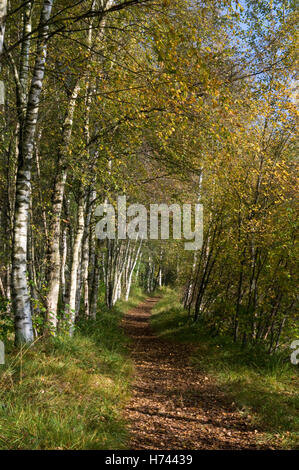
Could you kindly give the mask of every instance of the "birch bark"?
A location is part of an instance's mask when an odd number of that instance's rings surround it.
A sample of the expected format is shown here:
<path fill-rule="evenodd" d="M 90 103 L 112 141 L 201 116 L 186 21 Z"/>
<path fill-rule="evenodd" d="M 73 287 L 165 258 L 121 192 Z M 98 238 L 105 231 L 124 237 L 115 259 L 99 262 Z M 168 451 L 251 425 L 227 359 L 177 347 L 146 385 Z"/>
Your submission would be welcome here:
<path fill-rule="evenodd" d="M 60 239 L 61 225 L 61 217 L 67 172 L 66 160 L 73 127 L 73 118 L 77 99 L 80 89 L 79 79 L 73 89 L 68 106 L 64 122 L 62 133 L 62 142 L 59 153 L 58 160 L 58 167 L 55 185 L 52 200 L 52 211 L 53 215 L 50 223 L 49 232 L 48 263 L 48 272 L 47 276 L 48 292 L 46 301 L 47 305 L 47 321 L 49 329 L 54 333 L 57 326 L 57 309 L 60 286 L 60 270 L 61 260 L 59 243 Z"/>
<path fill-rule="evenodd" d="M 36 126 L 45 71 L 45 65 L 47 52 L 48 22 L 50 18 L 53 4 L 53 0 L 44 0 L 41 13 L 39 27 L 39 34 L 37 42 L 36 56 L 30 88 L 23 127 L 19 142 L 18 168 L 17 172 L 13 238 L 12 263 L 12 303 L 15 320 L 15 337 L 16 345 L 33 341 L 33 334 L 31 314 L 30 295 L 27 279 L 27 254 L 28 222 L 30 201 L 31 183 L 31 170 L 35 141 Z"/>
<path fill-rule="evenodd" d="M 130 265 L 128 271 L 128 276 L 126 289 L 125 300 L 128 301 L 129 299 L 132 281 L 132 278 L 135 267 L 140 255 L 142 243 L 142 240 L 141 240 L 136 251 L 135 252 L 133 257 L 133 254 L 131 259 L 130 257 Z"/>
<path fill-rule="evenodd" d="M 79 258 L 81 246 L 84 230 L 84 196 L 83 193 L 79 200 L 78 209 L 78 216 L 77 231 L 74 243 L 73 250 L 73 255 L 71 271 L 70 288 L 69 312 L 70 316 L 70 335 L 72 336 L 74 331 L 74 327 L 76 314 L 76 303 L 77 281 L 77 277 L 79 265 Z"/>

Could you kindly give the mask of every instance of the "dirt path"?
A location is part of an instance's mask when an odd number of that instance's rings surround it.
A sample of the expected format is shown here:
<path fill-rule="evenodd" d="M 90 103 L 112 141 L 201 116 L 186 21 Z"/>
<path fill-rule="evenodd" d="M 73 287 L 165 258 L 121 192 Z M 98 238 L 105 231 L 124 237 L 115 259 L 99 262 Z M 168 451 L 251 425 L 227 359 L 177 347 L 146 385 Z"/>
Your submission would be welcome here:
<path fill-rule="evenodd" d="M 192 349 L 190 345 L 175 344 L 164 341 L 154 336 L 148 322 L 152 308 L 158 298 L 150 298 L 127 314 L 123 326 L 127 335 L 133 339 L 130 348 L 136 372 L 132 398 L 125 411 L 125 417 L 128 421 L 131 438 L 130 448 L 135 450 L 148 449 L 160 450 L 199 449 L 257 449 L 255 432 L 246 421 L 225 398 L 212 380 L 191 367 L 188 359 Z"/>

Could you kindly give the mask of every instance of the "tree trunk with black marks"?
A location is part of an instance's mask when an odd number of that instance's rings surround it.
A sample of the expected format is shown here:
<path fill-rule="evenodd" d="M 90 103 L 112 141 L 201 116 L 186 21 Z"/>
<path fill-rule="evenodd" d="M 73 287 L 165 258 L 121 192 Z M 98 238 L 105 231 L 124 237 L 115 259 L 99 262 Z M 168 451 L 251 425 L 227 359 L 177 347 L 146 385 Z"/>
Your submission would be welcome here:
<path fill-rule="evenodd" d="M 27 258 L 28 226 L 30 202 L 31 184 L 31 169 L 35 143 L 36 126 L 45 71 L 45 66 L 47 51 L 48 23 L 51 13 L 53 4 L 53 0 L 44 0 L 40 18 L 39 33 L 36 52 L 36 56 L 28 99 L 23 129 L 21 131 L 19 144 L 18 167 L 16 182 L 16 188 L 14 222 L 13 237 L 12 264 L 12 302 L 15 321 L 15 338 L 16 344 L 21 344 L 33 341 L 33 332 L 31 315 L 30 292 L 27 280 Z"/>

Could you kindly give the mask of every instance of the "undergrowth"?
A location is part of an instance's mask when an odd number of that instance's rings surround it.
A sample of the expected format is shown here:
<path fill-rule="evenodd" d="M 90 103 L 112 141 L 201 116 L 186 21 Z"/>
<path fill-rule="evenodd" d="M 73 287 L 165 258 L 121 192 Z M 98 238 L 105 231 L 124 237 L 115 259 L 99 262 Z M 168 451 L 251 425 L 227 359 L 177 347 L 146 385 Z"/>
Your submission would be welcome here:
<path fill-rule="evenodd" d="M 113 310 L 108 311 L 103 305 L 99 305 L 99 311 L 96 320 L 80 321 L 73 338 L 63 335 L 37 341 L 29 347 L 25 346 L 21 351 L 8 344 L 6 348 L 6 364 L 0 366 L 0 449 L 121 449 L 126 447 L 127 436 L 125 423 L 122 418 L 122 410 L 129 396 L 132 366 L 126 351 L 127 340 L 119 324 L 124 312 L 141 301 L 143 296 L 138 290 L 128 303 L 119 302 Z"/>
<path fill-rule="evenodd" d="M 165 289 L 161 293 L 163 298 L 155 305 L 152 318 L 152 326 L 159 336 L 171 341 L 180 342 L 194 343 L 194 351 L 191 359 L 195 367 L 202 372 L 212 374 L 230 399 L 236 404 L 241 413 L 246 414 L 255 426 L 264 431 L 266 440 L 277 448 L 298 449 L 299 445 L 299 381 L 298 366 L 291 364 L 289 356 L 281 353 L 274 354 L 270 356 L 263 350 L 255 347 L 243 349 L 238 345 L 234 344 L 230 338 L 226 337 L 213 336 L 205 326 L 199 323 L 194 324 L 182 307 L 177 296 L 173 291 Z"/>

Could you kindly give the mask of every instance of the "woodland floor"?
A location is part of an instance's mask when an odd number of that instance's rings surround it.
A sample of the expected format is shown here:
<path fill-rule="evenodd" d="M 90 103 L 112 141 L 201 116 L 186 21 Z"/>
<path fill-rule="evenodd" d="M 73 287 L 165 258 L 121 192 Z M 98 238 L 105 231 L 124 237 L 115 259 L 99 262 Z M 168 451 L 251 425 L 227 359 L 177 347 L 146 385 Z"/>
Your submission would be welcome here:
<path fill-rule="evenodd" d="M 124 318 L 123 326 L 126 334 L 131 338 L 130 351 L 135 368 L 135 381 L 133 387 L 131 400 L 125 410 L 125 417 L 127 421 L 131 439 L 128 447 L 135 450 L 148 449 L 160 450 L 197 449 L 262 449 L 261 445 L 257 445 L 259 434 L 228 400 L 214 380 L 192 367 L 189 359 L 192 352 L 192 345 L 168 342 L 156 337 L 151 329 L 149 322 L 151 310 L 159 298 L 150 298 L 130 311 Z"/>

